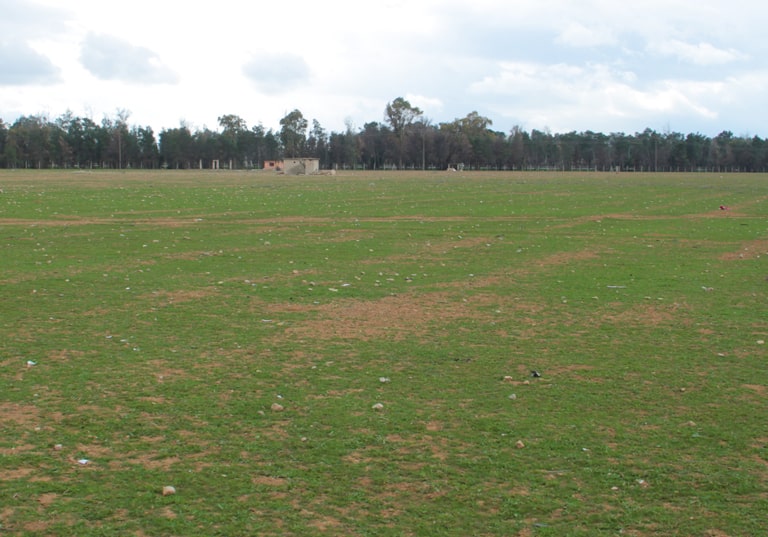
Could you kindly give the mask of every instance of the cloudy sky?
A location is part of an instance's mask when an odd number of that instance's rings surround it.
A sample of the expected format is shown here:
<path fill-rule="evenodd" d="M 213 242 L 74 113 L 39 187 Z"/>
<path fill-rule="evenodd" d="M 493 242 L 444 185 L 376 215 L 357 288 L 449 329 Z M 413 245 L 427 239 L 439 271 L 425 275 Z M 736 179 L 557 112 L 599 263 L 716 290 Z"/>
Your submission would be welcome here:
<path fill-rule="evenodd" d="M 177 127 L 182 120 L 193 128 L 218 128 L 217 117 L 234 113 L 252 125 L 278 129 L 281 117 L 297 107 L 308 120 L 317 119 L 327 131 L 342 131 L 347 123 L 358 129 L 368 121 L 383 121 L 385 104 L 402 95 L 435 123 L 452 120 L 474 111 L 493 120 L 494 129 L 507 132 L 517 124 L 525 130 L 636 132 L 648 127 L 659 131 L 698 132 L 713 136 L 724 130 L 768 138 L 768 3 L 756 0 L 647 0 L 640 2 L 601 0 L 283 0 L 278 2 L 139 0 L 112 2 L 101 0 L 0 0 L 0 116 L 8 125 L 21 115 L 46 114 L 53 119 L 67 111 L 99 121 L 122 110 L 130 111 L 129 124 L 163 129 Z"/>

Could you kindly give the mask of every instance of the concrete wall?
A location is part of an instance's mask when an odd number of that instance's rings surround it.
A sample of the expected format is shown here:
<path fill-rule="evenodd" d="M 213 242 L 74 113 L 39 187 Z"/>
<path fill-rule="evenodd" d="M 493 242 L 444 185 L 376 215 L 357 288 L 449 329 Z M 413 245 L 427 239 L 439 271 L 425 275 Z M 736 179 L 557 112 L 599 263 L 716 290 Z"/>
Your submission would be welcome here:
<path fill-rule="evenodd" d="M 292 159 L 285 159 L 283 169 L 287 175 L 307 175 L 314 174 L 319 172 L 319 159 L 313 158 L 294 158 Z"/>

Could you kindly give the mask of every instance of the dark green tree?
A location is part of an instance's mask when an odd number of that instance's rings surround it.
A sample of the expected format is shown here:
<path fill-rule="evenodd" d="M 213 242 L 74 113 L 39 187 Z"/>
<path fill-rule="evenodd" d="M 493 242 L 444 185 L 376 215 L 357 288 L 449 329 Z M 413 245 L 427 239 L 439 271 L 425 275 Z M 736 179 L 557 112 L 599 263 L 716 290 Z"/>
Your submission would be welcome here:
<path fill-rule="evenodd" d="M 140 157 L 140 167 L 153 169 L 158 166 L 159 156 L 159 151 L 156 139 L 152 128 L 149 126 L 142 128 L 138 128 L 135 132 L 135 137 L 138 143 L 138 149 Z"/>
<path fill-rule="evenodd" d="M 48 119 L 42 116 L 22 116 L 9 128 L 6 144 L 6 158 L 10 167 L 39 168 L 51 166 L 51 133 L 52 127 Z"/>
<path fill-rule="evenodd" d="M 317 119 L 312 119 L 312 127 L 306 145 L 307 155 L 313 157 L 320 159 L 320 166 L 324 168 L 328 166 L 329 154 L 328 135 Z"/>
<path fill-rule="evenodd" d="M 385 118 L 389 123 L 396 140 L 399 168 L 403 168 L 403 158 L 406 145 L 405 142 L 406 138 L 411 132 L 411 127 L 415 120 L 424 113 L 418 107 L 413 106 L 412 104 L 402 97 L 398 97 L 388 104 L 385 109 Z"/>
<path fill-rule="evenodd" d="M 306 133 L 308 125 L 307 121 L 299 110 L 295 109 L 280 120 L 281 129 L 280 132 L 280 137 L 286 157 L 294 158 L 300 156 L 305 149 L 306 139 Z"/>
<path fill-rule="evenodd" d="M 6 167 L 7 165 L 5 158 L 5 150 L 8 134 L 8 129 L 2 119 L 0 119 L 0 167 Z"/>
<path fill-rule="evenodd" d="M 245 120 L 234 114 L 229 114 L 218 117 L 219 124 L 222 129 L 220 140 L 220 144 L 223 158 L 228 161 L 234 161 L 234 165 L 238 168 L 240 164 L 245 164 L 245 158 L 243 148 L 241 147 L 243 135 L 249 131 Z"/>
<path fill-rule="evenodd" d="M 280 156 L 280 142 L 279 135 L 270 128 L 264 135 L 264 160 L 277 160 Z"/>
<path fill-rule="evenodd" d="M 329 140 L 329 149 L 331 164 L 333 167 L 342 169 L 353 168 L 357 165 L 359 158 L 358 136 L 351 130 L 351 124 L 348 123 L 346 131 L 342 133 L 332 133 Z"/>
<path fill-rule="evenodd" d="M 182 168 L 190 168 L 195 157 L 199 158 L 195 153 L 195 145 L 193 137 L 187 125 L 183 123 L 179 128 L 162 130 L 160 134 L 160 153 L 164 166 L 177 169 Z"/>
<path fill-rule="evenodd" d="M 358 135 L 360 155 L 363 165 L 366 169 L 379 169 L 383 167 L 384 163 L 384 157 L 386 150 L 386 143 L 389 138 L 391 133 L 386 126 L 377 122 L 369 122 L 364 125 L 362 130 Z"/>

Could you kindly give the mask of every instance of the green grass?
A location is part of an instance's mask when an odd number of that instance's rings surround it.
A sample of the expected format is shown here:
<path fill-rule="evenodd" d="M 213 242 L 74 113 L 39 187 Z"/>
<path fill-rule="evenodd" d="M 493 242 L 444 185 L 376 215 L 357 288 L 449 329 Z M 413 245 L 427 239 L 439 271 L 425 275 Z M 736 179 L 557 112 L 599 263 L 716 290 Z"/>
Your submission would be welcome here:
<path fill-rule="evenodd" d="M 758 175 L 371 173 L 305 179 L 243 172 L 5 172 L 0 177 L 0 535 L 179 535 L 535 536 L 652 535 L 752 536 L 764 533 L 768 503 L 767 354 L 768 288 L 768 176 Z M 177 495 L 161 496 L 163 485 L 174 485 Z"/>

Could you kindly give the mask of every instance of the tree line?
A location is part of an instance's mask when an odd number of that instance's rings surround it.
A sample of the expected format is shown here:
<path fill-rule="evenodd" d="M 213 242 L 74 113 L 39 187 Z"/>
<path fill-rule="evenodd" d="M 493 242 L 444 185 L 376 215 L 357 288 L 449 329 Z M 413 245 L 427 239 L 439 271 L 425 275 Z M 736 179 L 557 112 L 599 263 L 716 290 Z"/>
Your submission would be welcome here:
<path fill-rule="evenodd" d="M 22 116 L 8 126 L 0 118 L 0 168 L 168 168 L 175 169 L 210 168 L 216 160 L 222 168 L 245 169 L 261 168 L 264 161 L 298 156 L 319 158 L 322 169 L 450 169 L 524 170 L 673 171 L 768 172 L 768 140 L 759 137 L 737 136 L 725 130 L 713 138 L 697 133 L 659 132 L 649 129 L 631 134 L 619 132 L 606 134 L 592 131 L 557 133 L 534 129 L 529 132 L 515 126 L 509 133 L 494 130 L 492 120 L 473 111 L 462 118 L 435 124 L 404 98 L 398 97 L 386 105 L 382 121 L 371 121 L 356 130 L 349 122 L 343 132 L 327 132 L 316 119 L 310 123 L 298 109 L 281 118 L 279 130 L 265 129 L 261 124 L 251 127 L 239 116 L 230 114 L 218 117 L 218 129 L 192 129 L 183 122 L 176 128 L 163 129 L 157 136 L 152 128 L 129 125 L 129 112 L 119 109 L 113 118 L 105 117 L 99 124 L 87 117 L 75 116 L 70 110 L 54 120 L 42 115 Z"/>

